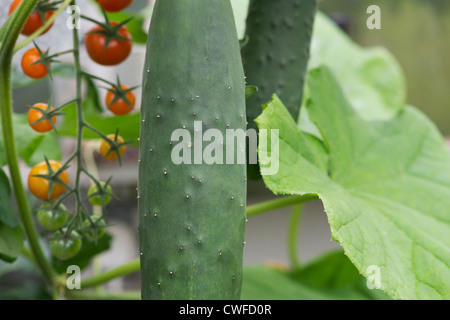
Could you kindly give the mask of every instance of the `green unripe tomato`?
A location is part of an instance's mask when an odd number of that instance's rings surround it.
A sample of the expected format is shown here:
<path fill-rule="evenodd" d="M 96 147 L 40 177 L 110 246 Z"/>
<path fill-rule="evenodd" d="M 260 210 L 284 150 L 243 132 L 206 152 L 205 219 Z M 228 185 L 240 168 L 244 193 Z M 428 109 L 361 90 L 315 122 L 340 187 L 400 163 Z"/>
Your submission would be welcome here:
<path fill-rule="evenodd" d="M 97 216 L 92 216 L 90 222 L 88 219 L 84 220 L 83 225 L 83 229 L 86 230 L 85 233 L 87 237 L 93 240 L 95 240 L 94 234 L 95 230 L 97 230 L 97 234 L 96 239 L 100 239 L 105 233 L 105 230 L 107 226 L 105 220 Z"/>
<path fill-rule="evenodd" d="M 52 203 L 44 202 L 38 209 L 37 215 L 37 219 L 40 225 L 46 229 L 52 231 L 58 230 L 63 227 L 66 223 L 69 217 L 69 213 L 66 207 L 62 204 L 55 208 L 53 207 Z"/>
<path fill-rule="evenodd" d="M 91 204 L 101 206 L 108 204 L 110 202 L 112 193 L 112 189 L 109 184 L 105 189 L 105 183 L 100 181 L 101 189 L 100 191 L 96 184 L 93 185 L 89 188 L 88 193 L 88 198 L 91 203 Z"/>
<path fill-rule="evenodd" d="M 56 231 L 53 236 L 54 239 L 50 239 L 50 250 L 53 255 L 60 260 L 64 261 L 72 258 L 78 254 L 81 249 L 82 245 L 82 240 L 79 234 L 75 231 L 71 231 L 70 237 L 66 238 L 61 238 L 64 234 L 65 230 L 61 231 Z"/>

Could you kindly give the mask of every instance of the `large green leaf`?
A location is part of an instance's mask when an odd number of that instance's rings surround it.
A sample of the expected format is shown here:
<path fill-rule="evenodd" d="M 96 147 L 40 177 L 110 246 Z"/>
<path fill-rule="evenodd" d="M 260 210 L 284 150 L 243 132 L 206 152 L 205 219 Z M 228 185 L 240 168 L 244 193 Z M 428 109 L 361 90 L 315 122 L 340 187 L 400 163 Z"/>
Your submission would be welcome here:
<path fill-rule="evenodd" d="M 357 269 L 345 255 L 342 250 L 333 250 L 322 255 L 305 265 L 291 272 L 291 276 L 296 280 L 317 288 L 332 290 L 339 292 L 353 292 L 372 300 L 391 299 L 381 291 L 367 286 L 367 281 L 364 277 L 360 275 Z"/>
<path fill-rule="evenodd" d="M 389 119 L 404 107 L 406 99 L 406 85 L 405 78 L 400 66 L 393 56 L 385 49 L 380 47 L 372 48 L 364 48 L 358 45 L 350 38 L 332 21 L 323 14 L 319 12 L 316 17 L 311 48 L 311 56 L 308 68 L 313 69 L 322 65 L 329 67 L 333 74 L 338 79 L 347 98 L 351 104 L 358 112 L 360 116 L 366 119 Z"/>
<path fill-rule="evenodd" d="M 0 167 L 0 222 L 1 222 L 12 228 L 18 227 L 18 220 L 14 211 L 11 205 L 11 189 L 8 178 L 4 171 Z"/>
<path fill-rule="evenodd" d="M 12 262 L 16 260 L 20 255 L 22 251 L 24 240 L 24 235 L 20 226 L 11 227 L 0 221 L 0 259 L 8 262 Z"/>
<path fill-rule="evenodd" d="M 356 286 L 328 287 L 321 287 L 312 285 L 306 281 L 293 277 L 290 272 L 281 270 L 268 266 L 253 266 L 244 268 L 243 282 L 241 299 L 246 300 L 369 300 L 376 299 L 376 296 L 368 294 L 367 291 Z M 338 269 L 335 273 L 339 273 Z"/>
<path fill-rule="evenodd" d="M 47 155 L 48 159 L 61 160 L 61 153 L 59 144 L 54 133 L 41 134 L 35 131 L 29 126 L 26 114 L 13 114 L 13 122 L 16 146 L 19 154 L 26 163 L 30 166 L 44 160 L 44 155 Z M 7 165 L 6 152 L 2 136 L 0 134 L 0 166 Z"/>
<path fill-rule="evenodd" d="M 0 260 L 3 260 L 7 262 L 14 262 L 20 254 L 21 254 L 24 240 L 24 236 L 15 213 L 11 205 L 11 189 L 8 178 L 3 170 L 0 167 Z"/>
<path fill-rule="evenodd" d="M 107 115 L 106 111 L 103 114 L 91 107 L 93 103 L 85 101 L 83 105 L 85 121 L 97 129 L 105 134 L 113 134 L 119 127 L 119 134 L 126 140 L 137 142 L 140 132 L 140 113 L 138 112 L 129 114 L 122 116 Z M 62 136 L 77 136 L 77 126 L 76 107 L 74 103 L 73 103 L 64 108 L 65 115 L 63 121 L 59 127 L 58 125 L 58 133 Z M 100 139 L 100 137 L 95 133 L 85 128 L 83 139 Z"/>
<path fill-rule="evenodd" d="M 329 153 L 328 175 L 319 169 L 315 163 L 307 160 L 304 155 L 305 151 L 296 147 L 303 138 L 299 130 L 295 130 L 292 119 L 283 105 L 276 99 L 267 106 L 257 121 L 260 129 L 279 129 L 279 169 L 276 174 L 263 177 L 268 188 L 276 194 L 317 194 L 322 201 L 329 221 L 333 239 L 341 244 L 347 255 L 363 276 L 371 278 L 375 267 L 378 271 L 381 289 L 395 298 L 416 299 L 450 299 L 450 153 L 442 137 L 434 126 L 423 114 L 411 107 L 407 107 L 391 120 L 372 122 L 363 120 L 350 105 L 332 74 L 326 67 L 310 71 L 309 78 L 309 99 L 306 105 L 310 117 L 320 131 Z M 270 146 L 259 145 L 261 163 L 267 163 L 267 156 L 272 156 Z"/>

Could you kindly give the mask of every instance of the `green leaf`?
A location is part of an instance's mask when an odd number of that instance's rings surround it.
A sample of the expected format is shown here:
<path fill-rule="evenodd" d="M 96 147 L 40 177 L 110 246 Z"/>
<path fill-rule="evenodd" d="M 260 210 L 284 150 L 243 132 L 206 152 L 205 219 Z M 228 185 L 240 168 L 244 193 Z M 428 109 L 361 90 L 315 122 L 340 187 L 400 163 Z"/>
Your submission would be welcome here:
<path fill-rule="evenodd" d="M 61 149 L 59 143 L 58 139 L 58 135 L 54 132 L 49 132 L 42 136 L 36 138 L 36 140 L 40 142 L 38 146 L 31 143 L 28 148 L 21 152 L 20 155 L 29 167 L 31 167 L 38 163 L 44 161 L 45 156 L 49 159 L 55 160 L 57 161 L 62 159 Z"/>
<path fill-rule="evenodd" d="M 92 78 L 86 75 L 84 79 L 86 82 L 87 87 L 86 91 L 87 91 L 85 100 L 83 102 L 84 107 L 88 109 L 91 108 L 101 113 L 104 111 L 100 102 L 100 100 L 97 88 Z"/>
<path fill-rule="evenodd" d="M 16 260 L 20 255 L 22 251 L 23 245 L 25 239 L 21 227 L 19 226 L 13 228 L 9 226 L 2 222 L 0 222 L 0 259 L 8 262 L 12 262 Z"/>
<path fill-rule="evenodd" d="M 241 299 L 244 300 L 363 300 L 372 299 L 373 297 L 369 296 L 364 292 L 360 292 L 358 288 L 349 287 L 331 288 L 327 288 L 314 286 L 302 280 L 294 278 L 289 271 L 284 271 L 268 266 L 253 266 L 244 268 L 243 281 Z"/>
<path fill-rule="evenodd" d="M 246 99 L 250 98 L 252 95 L 258 91 L 258 88 L 255 86 L 246 86 L 245 89 L 245 93 Z"/>
<path fill-rule="evenodd" d="M 316 194 L 322 201 L 329 220 L 333 240 L 338 241 L 361 274 L 373 281 L 374 267 L 380 276 L 380 288 L 394 298 L 417 299 L 450 299 L 450 219 L 448 213 L 450 206 L 450 152 L 438 130 L 423 114 L 411 107 L 407 107 L 391 120 L 383 121 L 364 121 L 353 109 L 330 71 L 324 67 L 310 71 L 308 82 L 310 92 L 306 106 L 310 117 L 320 131 L 329 153 L 328 175 L 305 157 L 305 150 L 299 149 L 297 141 L 303 139 L 301 132 L 293 129 L 292 120 L 284 106 L 276 100 L 268 105 L 257 121 L 261 129 L 280 129 L 279 156 L 279 171 L 274 175 L 263 177 L 268 188 L 276 194 Z M 260 152 L 261 163 L 267 161 L 267 156 Z"/>
<path fill-rule="evenodd" d="M 82 247 L 79 253 L 74 257 L 66 261 L 62 261 L 52 257 L 52 263 L 56 271 L 60 273 L 64 273 L 67 271 L 67 267 L 71 265 L 77 265 L 81 269 L 85 268 L 89 263 L 94 256 L 106 251 L 110 248 L 112 239 L 112 235 L 106 233 L 96 242 L 90 240 L 85 237 L 82 237 Z"/>
<path fill-rule="evenodd" d="M 119 134 L 127 141 L 137 141 L 140 134 L 140 113 L 138 112 L 129 114 L 122 116 L 109 116 L 105 113 L 101 113 L 88 107 L 84 104 L 83 108 L 85 120 L 97 129 L 105 134 L 115 133 L 118 127 L 120 129 Z M 65 115 L 61 124 L 57 129 L 60 136 L 77 136 L 77 127 L 76 106 L 74 102 L 63 109 Z M 83 138 L 86 139 L 99 139 L 100 137 L 95 133 L 85 128 Z"/>
<path fill-rule="evenodd" d="M 388 119 L 394 116 L 404 107 L 406 100 L 406 86 L 405 77 L 399 64 L 391 54 L 384 48 L 362 48 L 350 38 L 332 21 L 323 14 L 319 12 L 316 17 L 311 48 L 311 57 L 309 63 L 309 68 L 314 69 L 322 65 L 329 67 L 332 72 L 341 85 L 346 97 L 361 117 L 368 120 L 379 119 Z"/>
<path fill-rule="evenodd" d="M 57 139 L 54 133 L 47 133 L 44 135 L 35 131 L 29 126 L 26 114 L 13 114 L 13 124 L 16 144 L 19 154 L 29 166 L 33 165 L 39 162 L 43 161 L 45 155 L 52 159 L 57 160 L 61 160 L 61 153 L 59 145 L 56 139 Z M 7 164 L 5 147 L 4 145 L 3 138 L 0 134 L 0 167 Z"/>
<path fill-rule="evenodd" d="M 375 300 L 386 299 L 391 299 L 381 291 L 374 288 L 370 290 L 367 285 L 367 280 L 362 276 L 361 276 L 356 268 L 346 256 L 342 250 L 333 250 L 333 251 L 326 253 L 304 266 L 291 272 L 291 276 L 298 281 L 301 281 L 317 288 L 332 289 L 330 290 L 341 288 L 350 291 L 358 292 L 359 294 L 364 295 L 369 299 Z"/>
<path fill-rule="evenodd" d="M 0 168 L 0 223 L 3 223 L 8 226 L 12 228 L 16 228 L 19 224 L 17 219 L 16 214 L 11 205 L 11 189 L 10 185 L 9 180 L 3 169 Z"/>

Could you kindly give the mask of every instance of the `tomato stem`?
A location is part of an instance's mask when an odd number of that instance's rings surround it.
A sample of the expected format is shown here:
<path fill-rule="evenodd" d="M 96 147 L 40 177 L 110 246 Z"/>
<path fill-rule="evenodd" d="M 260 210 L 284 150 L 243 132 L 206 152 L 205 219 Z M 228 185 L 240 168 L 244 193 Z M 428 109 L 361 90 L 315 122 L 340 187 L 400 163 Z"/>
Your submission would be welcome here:
<path fill-rule="evenodd" d="M 79 37 L 78 30 L 75 28 L 73 28 L 73 49 L 74 63 L 76 83 L 76 102 L 77 124 L 78 124 L 77 129 L 76 158 L 77 165 L 75 185 L 74 187 L 75 191 L 76 201 L 76 212 L 75 216 L 79 217 L 80 212 L 82 208 L 82 198 L 80 192 L 80 183 L 81 173 L 83 172 L 82 155 L 82 146 L 83 134 L 85 123 L 83 114 L 82 101 L 82 79 L 83 73 L 80 60 Z M 76 5 L 76 1 L 72 0 L 72 5 Z"/>

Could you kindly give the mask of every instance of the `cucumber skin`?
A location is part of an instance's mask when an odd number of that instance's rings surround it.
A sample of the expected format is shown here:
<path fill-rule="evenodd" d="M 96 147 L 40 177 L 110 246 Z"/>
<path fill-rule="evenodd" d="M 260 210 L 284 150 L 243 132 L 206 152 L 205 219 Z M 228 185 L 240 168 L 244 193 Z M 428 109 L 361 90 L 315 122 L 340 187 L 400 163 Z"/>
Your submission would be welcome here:
<path fill-rule="evenodd" d="M 230 0 L 157 0 L 154 10 L 149 35 L 143 82 L 143 94 L 141 114 L 140 156 L 138 189 L 139 219 L 139 232 L 142 284 L 142 299 L 163 299 L 178 300 L 193 299 L 232 300 L 240 298 L 242 279 L 243 251 L 246 215 L 246 165 L 174 165 L 171 159 L 172 146 L 177 143 L 170 144 L 172 132 L 185 126 L 194 137 L 194 121 L 202 121 L 204 131 L 210 128 L 218 128 L 225 138 L 226 129 L 246 129 L 245 92 L 245 82 L 238 38 Z"/>
<path fill-rule="evenodd" d="M 249 124 L 249 128 L 258 130 L 255 120 L 262 112 L 261 106 L 267 103 L 275 92 L 279 96 L 296 122 L 299 115 L 308 63 L 314 18 L 317 10 L 317 0 L 251 0 L 247 19 L 246 32 L 248 39 L 248 43 L 242 50 L 244 69 L 248 84 L 257 86 L 259 91 L 247 100 L 247 116 Z M 248 178 L 256 180 L 260 179 L 259 168 L 257 164 L 248 164 Z"/>

